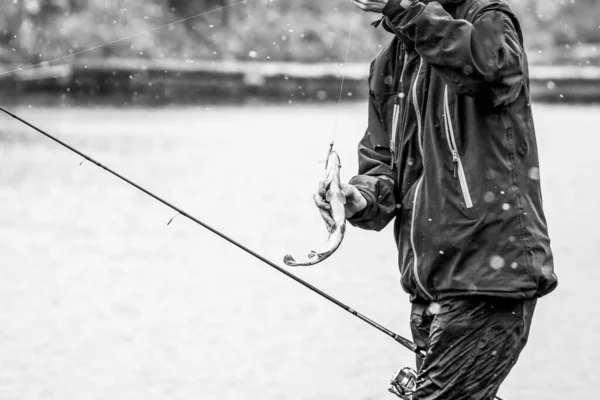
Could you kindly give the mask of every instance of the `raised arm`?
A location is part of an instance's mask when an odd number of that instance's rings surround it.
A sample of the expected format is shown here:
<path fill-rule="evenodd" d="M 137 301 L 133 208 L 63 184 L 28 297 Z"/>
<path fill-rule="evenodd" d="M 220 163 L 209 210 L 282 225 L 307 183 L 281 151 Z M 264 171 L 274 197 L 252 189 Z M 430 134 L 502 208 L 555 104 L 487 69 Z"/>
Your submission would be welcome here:
<path fill-rule="evenodd" d="M 404 0 L 389 0 L 382 11 L 394 31 L 405 40 L 410 41 L 421 57 L 439 73 L 456 92 L 471 95 L 495 95 L 494 102 L 498 104 L 506 104 L 514 100 L 519 93 L 524 80 L 525 58 L 518 23 L 506 5 L 502 4 L 492 4 L 481 10 L 471 23 L 464 19 L 454 19 L 437 1 L 426 4 L 419 1 L 412 2 Z"/>

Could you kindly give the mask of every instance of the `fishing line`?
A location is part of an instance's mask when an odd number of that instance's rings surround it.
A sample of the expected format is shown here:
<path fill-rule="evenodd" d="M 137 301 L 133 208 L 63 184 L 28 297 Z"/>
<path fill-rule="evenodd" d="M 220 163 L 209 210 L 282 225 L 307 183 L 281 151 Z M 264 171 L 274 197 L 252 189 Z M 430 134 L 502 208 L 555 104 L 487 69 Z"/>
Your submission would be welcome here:
<path fill-rule="evenodd" d="M 79 165 L 80 166 L 87 160 L 102 169 L 151 197 L 166 206 L 177 212 L 169 221 L 167 225 L 171 224 L 175 218 L 181 215 L 196 223 L 288 277 L 346 311 L 374 328 L 387 335 L 422 359 L 425 357 L 425 352 L 413 342 L 402 336 L 397 334 L 353 309 L 309 283 L 285 270 L 276 264 L 207 224 L 120 174 L 61 140 L 37 127 L 0 106 L 0 111 L 28 126 L 60 145 L 84 158 Z M 36 64 L 18 68 L 8 71 L 0 72 L 0 76 L 6 75 L 15 72 L 29 69 L 61 60 L 129 39 L 208 14 L 244 3 L 249 0 L 243 0 L 210 11 L 201 13 L 150 29 L 64 56 Z M 333 132 L 329 152 L 333 151 L 339 119 L 341 102 L 352 35 L 354 24 L 350 24 L 345 59 L 343 66 L 341 83 Z M 497 400 L 502 400 L 499 396 L 495 396 Z"/>
<path fill-rule="evenodd" d="M 244 0 L 214 9 L 210 11 L 204 12 L 169 23 L 147 30 L 143 31 L 99 45 L 64 56 L 36 64 L 18 68 L 0 73 L 1 76 L 15 72 L 29 69 L 43 65 L 48 64 L 74 56 L 79 55 L 94 50 L 116 43 L 129 39 L 164 28 L 173 25 L 193 19 L 218 11 L 238 5 L 243 3 L 247 3 L 248 0 Z"/>
<path fill-rule="evenodd" d="M 342 71 L 342 77 L 337 105 L 337 109 L 332 138 L 329 151 L 331 152 L 333 148 L 336 136 L 339 117 L 340 115 L 340 109 L 341 101 L 343 94 L 343 87 L 346 73 L 345 69 L 347 65 L 349 54 L 354 23 L 353 22 L 350 26 L 346 51 L 345 60 L 343 65 L 344 69 Z"/>
<path fill-rule="evenodd" d="M 420 357 L 424 357 L 423 351 L 417 347 L 415 343 L 395 333 L 358 312 L 314 286 L 292 274 L 276 264 L 207 224 L 189 214 L 176 206 L 153 193 L 89 156 L 54 136 L 37 127 L 0 106 L 0 110 L 20 122 L 26 125 L 74 153 L 80 156 L 116 177 L 146 194 L 166 206 L 177 212 L 177 215 L 181 215 L 196 223 L 278 271 L 317 294 L 343 309 L 373 327 L 391 337 L 397 342 Z"/>

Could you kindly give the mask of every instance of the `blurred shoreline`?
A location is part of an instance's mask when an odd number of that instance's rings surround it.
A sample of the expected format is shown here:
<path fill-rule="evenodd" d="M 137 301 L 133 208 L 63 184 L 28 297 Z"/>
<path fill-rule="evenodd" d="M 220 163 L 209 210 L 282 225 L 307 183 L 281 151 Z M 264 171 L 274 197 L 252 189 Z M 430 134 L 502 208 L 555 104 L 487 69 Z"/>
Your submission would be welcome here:
<path fill-rule="evenodd" d="M 4 102 L 16 102 L 39 95 L 65 101 L 83 99 L 90 104 L 120 97 L 127 103 L 143 105 L 193 104 L 200 101 L 235 103 L 254 100 L 295 103 L 338 101 L 343 78 L 342 100 L 354 100 L 367 98 L 368 92 L 367 82 L 369 65 L 364 62 L 343 64 L 337 63 L 320 63 L 196 60 L 155 60 L 134 58 L 126 59 L 114 57 L 78 59 L 69 64 L 45 65 L 27 69 L 4 67 L 4 73 L 0 75 L 0 85 L 1 97 Z M 533 101 L 559 103 L 587 103 L 600 102 L 600 66 L 547 66 L 535 65 L 530 67 L 531 90 Z"/>

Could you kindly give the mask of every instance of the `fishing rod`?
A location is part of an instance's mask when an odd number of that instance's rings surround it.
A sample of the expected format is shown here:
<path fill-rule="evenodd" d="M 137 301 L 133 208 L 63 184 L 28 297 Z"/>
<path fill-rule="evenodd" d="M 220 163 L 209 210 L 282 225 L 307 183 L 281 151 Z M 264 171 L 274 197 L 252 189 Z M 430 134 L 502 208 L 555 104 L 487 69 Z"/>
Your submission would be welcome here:
<path fill-rule="evenodd" d="M 425 358 L 425 352 L 413 342 L 398 334 L 360 313 L 311 284 L 292 274 L 268 259 L 193 216 L 176 206 L 96 160 L 61 140 L 7 110 L 0 106 L 0 110 L 11 117 L 24 124 L 95 165 L 151 197 L 185 217 L 201 226 L 254 257 L 334 304 L 378 330 L 386 334 L 421 359 Z M 389 391 L 402 399 L 412 399 L 412 394 L 416 389 L 418 384 L 417 373 L 411 367 L 406 367 L 395 372 L 390 383 Z M 499 400 L 503 400 L 499 397 L 495 396 Z"/>
<path fill-rule="evenodd" d="M 421 358 L 424 358 L 424 353 L 416 344 L 367 317 L 319 289 L 313 285 L 292 274 L 276 264 L 228 236 L 157 195 L 82 152 L 54 136 L 48 133 L 0 106 L 1 111 L 18 121 L 24 124 L 81 157 L 104 170 L 151 197 L 185 217 L 203 227 L 247 253 L 312 291 L 326 299 L 373 327 L 391 337 L 397 342 Z"/>

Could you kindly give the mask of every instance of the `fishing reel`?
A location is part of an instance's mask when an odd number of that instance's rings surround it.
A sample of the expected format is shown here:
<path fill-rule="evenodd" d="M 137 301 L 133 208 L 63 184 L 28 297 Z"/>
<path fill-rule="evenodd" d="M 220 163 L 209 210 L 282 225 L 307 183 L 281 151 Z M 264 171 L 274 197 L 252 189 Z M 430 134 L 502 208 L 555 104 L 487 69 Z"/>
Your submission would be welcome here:
<path fill-rule="evenodd" d="M 409 367 L 405 367 L 395 372 L 390 383 L 389 391 L 404 400 L 412 400 L 412 395 L 415 391 L 417 387 L 417 375 L 416 371 Z"/>

